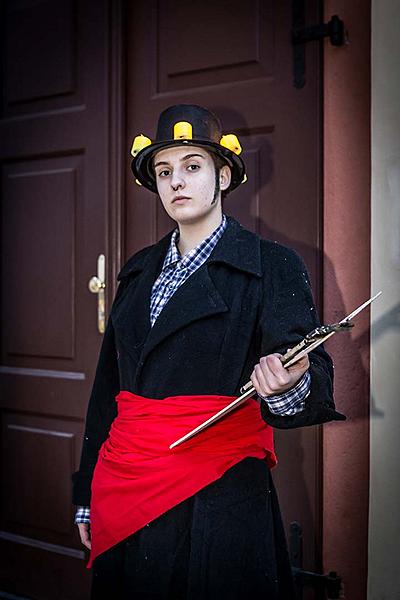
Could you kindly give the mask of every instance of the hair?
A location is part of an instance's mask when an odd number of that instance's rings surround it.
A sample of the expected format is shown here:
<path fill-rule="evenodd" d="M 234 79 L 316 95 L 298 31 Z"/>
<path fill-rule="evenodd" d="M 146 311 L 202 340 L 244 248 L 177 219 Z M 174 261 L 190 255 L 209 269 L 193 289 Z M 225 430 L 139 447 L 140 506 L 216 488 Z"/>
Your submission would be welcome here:
<path fill-rule="evenodd" d="M 218 155 L 211 151 L 209 151 L 209 155 L 210 154 L 214 163 L 215 169 L 215 183 L 216 187 L 215 189 L 217 194 L 220 191 L 221 191 L 221 200 L 222 204 L 229 192 L 229 188 L 224 190 L 220 190 L 220 179 L 219 180 L 220 171 L 223 166 L 229 166 L 229 164 L 222 158 Z"/>

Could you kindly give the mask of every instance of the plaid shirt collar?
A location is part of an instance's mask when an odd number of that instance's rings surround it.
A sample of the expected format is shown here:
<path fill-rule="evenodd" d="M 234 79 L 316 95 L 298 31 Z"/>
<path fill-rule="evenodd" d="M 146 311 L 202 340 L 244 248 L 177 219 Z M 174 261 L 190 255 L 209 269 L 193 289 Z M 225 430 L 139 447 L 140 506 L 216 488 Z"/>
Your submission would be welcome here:
<path fill-rule="evenodd" d="M 182 257 L 177 246 L 179 239 L 179 229 L 175 229 L 172 234 L 170 244 L 164 261 L 162 270 L 175 266 L 177 262 L 180 262 L 182 267 L 187 268 L 191 266 L 199 255 L 203 254 L 206 249 L 209 255 L 213 249 L 225 230 L 227 225 L 227 219 L 224 213 L 223 215 L 221 224 L 205 239 L 188 253 Z"/>
<path fill-rule="evenodd" d="M 215 246 L 209 259 L 215 262 L 221 262 L 230 265 L 235 268 L 259 277 L 263 275 L 261 252 L 261 240 L 258 236 L 242 227 L 233 217 L 226 216 L 227 226 L 220 243 Z M 154 264 L 163 264 L 165 258 L 171 242 L 172 235 L 170 231 L 158 242 L 152 246 L 138 252 L 130 258 L 120 271 L 117 277 L 118 282 L 134 273 L 145 271 L 152 277 Z"/>

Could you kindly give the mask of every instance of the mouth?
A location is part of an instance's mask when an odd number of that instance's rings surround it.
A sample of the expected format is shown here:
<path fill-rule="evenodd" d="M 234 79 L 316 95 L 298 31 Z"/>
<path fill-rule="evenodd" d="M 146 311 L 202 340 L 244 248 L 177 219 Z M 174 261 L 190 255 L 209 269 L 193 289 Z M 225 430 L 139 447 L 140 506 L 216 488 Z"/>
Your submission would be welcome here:
<path fill-rule="evenodd" d="M 179 196 L 175 197 L 172 201 L 172 203 L 183 201 L 190 199 L 189 197 L 182 196 Z"/>

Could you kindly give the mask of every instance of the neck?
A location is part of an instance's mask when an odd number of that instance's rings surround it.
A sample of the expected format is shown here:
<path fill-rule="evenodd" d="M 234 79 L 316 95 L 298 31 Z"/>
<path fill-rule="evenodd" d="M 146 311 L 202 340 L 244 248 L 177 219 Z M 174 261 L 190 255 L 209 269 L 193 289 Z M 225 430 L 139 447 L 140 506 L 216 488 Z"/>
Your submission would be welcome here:
<path fill-rule="evenodd" d="M 178 223 L 179 231 L 179 236 L 178 249 L 182 256 L 183 256 L 198 245 L 214 231 L 222 222 L 222 211 L 213 211 L 207 220 L 197 223 Z"/>

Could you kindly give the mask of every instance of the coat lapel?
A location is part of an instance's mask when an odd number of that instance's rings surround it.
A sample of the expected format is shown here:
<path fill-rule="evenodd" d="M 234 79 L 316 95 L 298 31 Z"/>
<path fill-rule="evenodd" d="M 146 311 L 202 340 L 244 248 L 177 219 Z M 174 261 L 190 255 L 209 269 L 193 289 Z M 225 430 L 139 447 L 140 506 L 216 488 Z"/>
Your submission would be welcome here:
<path fill-rule="evenodd" d="M 227 228 L 208 259 L 208 264 L 215 263 L 224 263 L 230 267 L 250 274 L 260 278 L 262 277 L 261 253 L 261 241 L 259 236 L 243 228 L 240 223 L 231 217 L 228 217 L 228 223 Z"/>
<path fill-rule="evenodd" d="M 211 263 L 223 263 L 232 268 L 247 272 L 257 277 L 261 277 L 260 238 L 242 227 L 234 218 L 228 217 L 228 226 L 207 261 L 182 284 L 164 307 L 152 328 L 150 326 L 150 301 L 152 286 L 161 269 L 164 258 L 171 239 L 171 232 L 149 250 L 144 250 L 145 256 L 136 255 L 124 266 L 119 275 L 119 279 L 129 276 L 136 271 L 141 270 L 131 296 L 126 299 L 135 314 L 135 318 L 126 320 L 126 334 L 141 352 L 139 372 L 143 366 L 149 354 L 165 339 L 180 329 L 197 320 L 230 310 L 210 277 L 208 268 Z"/>
<path fill-rule="evenodd" d="M 199 319 L 228 311 L 228 307 L 213 283 L 208 272 L 207 264 L 204 264 L 196 271 L 181 285 L 168 302 L 161 312 L 155 323 L 151 329 L 144 346 L 142 356 L 142 362 L 144 362 L 151 351 L 166 338 L 182 328 Z"/>
<path fill-rule="evenodd" d="M 162 267 L 163 262 L 170 240 L 170 233 L 153 246 L 145 249 L 132 257 L 121 270 L 117 278 L 119 280 L 134 278 L 131 284 L 127 283 L 127 289 L 121 302 L 114 314 L 114 320 L 121 336 L 125 339 L 128 346 L 133 351 L 140 352 L 146 340 L 151 329 L 150 324 L 150 302 L 152 287 Z"/>

